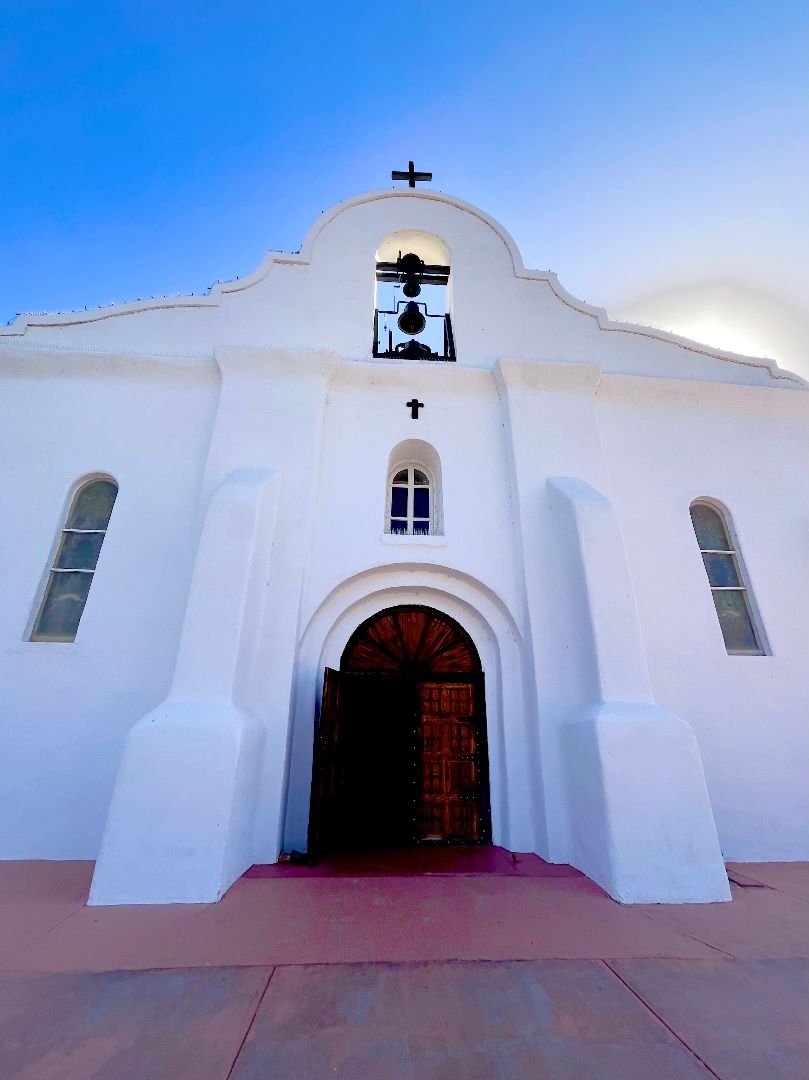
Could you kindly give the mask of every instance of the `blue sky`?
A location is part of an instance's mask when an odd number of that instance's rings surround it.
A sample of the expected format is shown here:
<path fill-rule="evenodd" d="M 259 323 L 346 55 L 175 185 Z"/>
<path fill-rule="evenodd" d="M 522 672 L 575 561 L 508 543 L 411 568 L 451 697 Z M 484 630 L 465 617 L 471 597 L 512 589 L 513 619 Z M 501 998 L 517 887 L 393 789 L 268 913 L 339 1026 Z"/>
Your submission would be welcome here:
<path fill-rule="evenodd" d="M 62 310 L 145 296 L 205 290 L 214 280 L 252 271 L 267 249 L 295 250 L 319 212 L 351 194 L 391 185 L 390 170 L 413 160 L 435 173 L 434 186 L 481 206 L 511 230 L 529 266 L 555 270 L 571 292 L 620 314 L 683 326 L 708 304 L 719 324 L 759 320 L 763 346 L 790 324 L 794 341 L 778 345 L 787 364 L 807 314 L 807 15 L 804 0 L 672 2 L 410 0 L 406 3 L 114 3 L 13 3 L 0 0 L 0 116 L 4 150 L 0 181 L 0 322 L 23 310 Z"/>

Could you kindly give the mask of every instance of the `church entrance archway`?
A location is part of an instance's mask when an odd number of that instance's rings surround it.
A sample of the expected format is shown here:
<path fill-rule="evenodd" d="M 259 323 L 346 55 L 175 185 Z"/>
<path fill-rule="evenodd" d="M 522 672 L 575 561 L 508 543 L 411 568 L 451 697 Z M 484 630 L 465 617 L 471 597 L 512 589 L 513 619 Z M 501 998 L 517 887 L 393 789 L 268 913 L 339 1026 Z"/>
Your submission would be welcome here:
<path fill-rule="evenodd" d="M 385 609 L 365 620 L 352 634 L 342 654 L 339 671 L 326 668 L 319 722 L 315 737 L 308 845 L 310 857 L 317 858 L 333 850 L 440 844 L 478 844 L 490 842 L 490 812 L 484 676 L 477 650 L 467 632 L 451 617 L 430 607 L 404 605 Z"/>

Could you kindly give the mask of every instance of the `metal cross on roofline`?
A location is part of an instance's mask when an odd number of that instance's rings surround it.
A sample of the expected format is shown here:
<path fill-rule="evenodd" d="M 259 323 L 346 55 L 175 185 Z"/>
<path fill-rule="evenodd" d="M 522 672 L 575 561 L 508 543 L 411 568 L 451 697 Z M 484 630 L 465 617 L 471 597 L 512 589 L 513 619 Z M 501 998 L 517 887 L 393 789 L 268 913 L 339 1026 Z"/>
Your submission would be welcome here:
<path fill-rule="evenodd" d="M 409 187 L 415 188 L 416 182 L 426 182 L 432 180 L 432 172 L 418 172 L 414 170 L 414 162 L 411 160 L 407 171 L 392 170 L 391 175 L 392 180 L 408 180 Z"/>

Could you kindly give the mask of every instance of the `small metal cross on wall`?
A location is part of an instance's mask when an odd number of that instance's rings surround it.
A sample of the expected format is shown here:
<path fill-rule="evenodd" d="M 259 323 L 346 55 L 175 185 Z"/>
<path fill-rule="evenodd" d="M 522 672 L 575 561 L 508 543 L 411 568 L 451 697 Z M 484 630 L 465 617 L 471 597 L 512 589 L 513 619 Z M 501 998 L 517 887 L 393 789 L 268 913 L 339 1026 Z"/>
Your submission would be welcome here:
<path fill-rule="evenodd" d="M 414 170 L 414 162 L 409 160 L 409 169 L 406 171 L 393 170 L 390 177 L 394 180 L 408 180 L 409 187 L 415 188 L 416 182 L 426 182 L 432 180 L 432 172 L 418 172 Z"/>
<path fill-rule="evenodd" d="M 415 397 L 405 404 L 411 409 L 411 418 L 417 420 L 419 417 L 419 409 L 424 407 L 424 403 L 420 402 Z"/>

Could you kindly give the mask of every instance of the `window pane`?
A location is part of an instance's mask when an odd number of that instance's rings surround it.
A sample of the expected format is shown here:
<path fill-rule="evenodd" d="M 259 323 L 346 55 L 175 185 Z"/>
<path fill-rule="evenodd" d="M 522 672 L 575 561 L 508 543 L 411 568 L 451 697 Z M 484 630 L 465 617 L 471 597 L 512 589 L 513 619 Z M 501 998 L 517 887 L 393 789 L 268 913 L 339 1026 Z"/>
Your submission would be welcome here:
<path fill-rule="evenodd" d="M 414 485 L 428 485 L 429 481 L 426 475 L 421 471 L 417 469 L 414 469 Z"/>
<path fill-rule="evenodd" d="M 407 488 L 393 487 L 391 501 L 391 516 L 398 517 L 405 517 L 407 514 Z"/>
<path fill-rule="evenodd" d="M 112 510 L 118 490 L 116 485 L 109 481 L 96 481 L 83 488 L 76 499 L 70 513 L 66 527 L 78 529 L 106 529 Z"/>
<path fill-rule="evenodd" d="M 41 640 L 70 641 L 74 639 L 86 601 L 93 575 L 78 573 L 55 573 L 51 572 L 46 597 L 43 607 L 31 636 L 32 640 Z"/>
<path fill-rule="evenodd" d="M 416 488 L 414 491 L 414 507 L 413 511 L 414 517 L 419 517 L 424 518 L 429 517 L 430 511 L 430 495 L 429 488 Z"/>
<path fill-rule="evenodd" d="M 59 568 L 94 570 L 96 566 L 105 533 L 64 533 L 55 564 Z"/>
<path fill-rule="evenodd" d="M 402 483 L 406 484 L 408 481 L 408 469 L 403 469 L 398 471 L 395 475 L 393 479 L 393 483 Z"/>
<path fill-rule="evenodd" d="M 407 534 L 407 524 L 406 520 L 391 520 L 390 527 L 390 533 L 396 535 Z"/>
<path fill-rule="evenodd" d="M 731 652 L 759 654 L 761 650 L 758 644 L 744 593 L 740 591 L 721 591 L 712 593 L 727 650 Z"/>
<path fill-rule="evenodd" d="M 711 586 L 716 587 L 741 586 L 741 582 L 737 570 L 735 559 L 732 555 L 716 554 L 703 554 L 703 559 Z"/>
<path fill-rule="evenodd" d="M 712 508 L 702 504 L 695 504 L 690 507 L 691 516 L 698 542 L 701 550 L 730 550 L 730 543 L 720 515 Z"/>
<path fill-rule="evenodd" d="M 429 534 L 429 520 L 414 520 L 413 533 L 415 535 L 425 535 Z"/>

